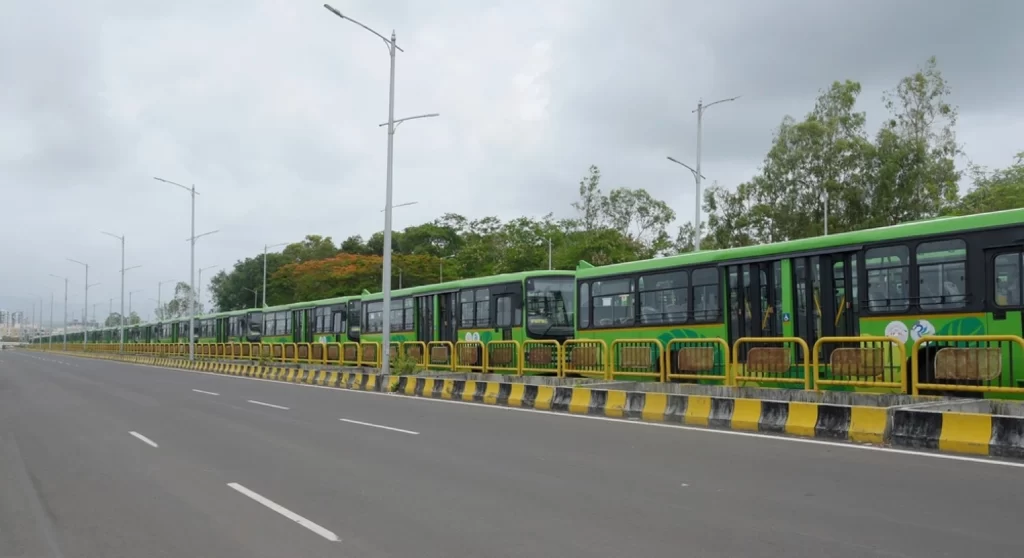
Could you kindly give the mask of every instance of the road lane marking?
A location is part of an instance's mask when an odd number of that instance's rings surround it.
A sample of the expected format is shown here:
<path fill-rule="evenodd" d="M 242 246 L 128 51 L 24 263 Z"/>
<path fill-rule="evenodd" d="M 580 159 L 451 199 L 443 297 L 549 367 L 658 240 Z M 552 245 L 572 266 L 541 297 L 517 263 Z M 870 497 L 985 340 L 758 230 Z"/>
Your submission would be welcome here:
<path fill-rule="evenodd" d="M 611 422 L 620 424 L 698 432 L 710 435 L 719 435 L 749 437 L 779 443 L 798 443 L 911 456 L 943 460 L 965 462 L 1024 469 L 1024 463 L 981 457 L 974 457 L 859 444 L 783 436 L 774 434 L 766 434 L 652 422 L 647 422 L 608 417 L 572 414 L 554 411 L 519 408 L 472 402 L 407 396 L 405 400 L 422 402 L 426 404 L 438 403 L 471 406 L 499 412 L 519 412 L 545 415 L 569 419 L 578 419 Z M 234 380 L 244 380 L 265 382 L 280 386 L 322 389 L 354 394 L 395 398 L 395 394 L 316 385 L 288 383 L 267 379 L 225 375 L 213 372 L 194 370 L 186 370 L 165 366 L 111 361 L 126 366 L 142 366 L 177 373 L 182 371 Z"/>
<path fill-rule="evenodd" d="M 386 426 L 342 418 L 338 419 L 344 422 L 361 425 L 383 429 L 388 430 L 414 435 L 418 435 L 420 433 L 413 431 L 407 430 Z"/>
<path fill-rule="evenodd" d="M 155 448 L 160 447 L 154 442 L 145 436 L 134 431 L 131 431 L 130 434 L 136 438 L 151 446 Z"/>
<path fill-rule="evenodd" d="M 192 389 L 193 393 L 194 392 L 211 395 L 215 396 L 219 396 L 219 393 L 208 391 L 196 389 Z"/>
<path fill-rule="evenodd" d="M 333 542 L 340 542 L 341 539 L 335 534 L 329 530 L 283 507 L 255 492 L 237 483 L 231 482 L 228 486 L 261 504 L 310 530 L 324 538 Z"/>
<path fill-rule="evenodd" d="M 284 410 L 289 410 L 289 407 L 286 407 L 272 404 L 258 401 L 254 400 L 248 400 L 248 402 L 255 404 L 269 407 Z"/>

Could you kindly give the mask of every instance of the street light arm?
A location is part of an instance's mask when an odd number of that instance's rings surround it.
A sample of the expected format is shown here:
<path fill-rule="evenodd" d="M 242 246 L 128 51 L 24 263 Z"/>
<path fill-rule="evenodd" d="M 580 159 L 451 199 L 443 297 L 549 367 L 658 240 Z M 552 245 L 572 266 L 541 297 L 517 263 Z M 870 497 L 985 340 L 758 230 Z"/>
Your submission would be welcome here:
<path fill-rule="evenodd" d="M 670 161 L 680 165 L 691 171 L 694 174 L 695 178 L 698 174 L 696 170 L 687 164 L 680 161 L 670 156 L 665 157 Z M 707 179 L 702 173 L 701 175 L 700 175 L 702 179 Z"/>
<path fill-rule="evenodd" d="M 340 18 L 351 22 L 359 26 L 378 37 L 386 43 L 390 50 L 391 41 L 376 31 L 360 22 L 342 14 L 342 13 L 325 2 L 324 6 L 326 9 Z M 395 43 L 395 48 L 401 52 L 405 52 Z"/>
<path fill-rule="evenodd" d="M 119 240 L 123 242 L 124 240 L 124 236 L 122 235 L 120 236 L 109 232 L 103 231 L 98 231 L 105 235 L 112 237 Z"/>
<path fill-rule="evenodd" d="M 124 272 L 135 269 L 143 267 L 141 264 L 139 265 L 138 265 L 126 268 L 121 271 Z"/>
<path fill-rule="evenodd" d="M 214 230 L 196 236 L 192 238 L 188 238 L 184 241 L 188 241 L 197 240 L 205 236 L 211 235 L 216 233 L 220 231 L 218 230 Z"/>
<path fill-rule="evenodd" d="M 734 101 L 742 97 L 742 95 L 733 97 L 722 99 L 703 105 L 697 109 L 690 112 L 696 112 L 705 110 L 710 107 L 721 103 Z"/>
<path fill-rule="evenodd" d="M 156 180 L 165 183 L 177 186 L 187 191 L 196 195 L 199 195 L 199 192 L 194 190 L 194 189 L 172 181 L 167 180 L 157 177 L 152 177 Z"/>
<path fill-rule="evenodd" d="M 428 113 L 430 114 L 425 114 L 408 117 L 403 118 L 394 120 L 394 124 L 396 129 L 402 123 L 406 121 L 425 118 L 439 117 L 441 115 L 438 113 Z M 386 121 L 385 123 L 379 124 L 379 127 L 383 127 L 389 125 Z"/>
<path fill-rule="evenodd" d="M 410 206 L 418 204 L 418 201 L 414 201 L 412 202 L 408 202 L 401 204 L 396 205 L 392 205 L 393 210 L 395 208 Z M 382 209 L 381 212 L 383 212 L 387 209 Z"/>
<path fill-rule="evenodd" d="M 65 258 L 69 261 L 88 267 L 88 264 L 71 258 Z"/>

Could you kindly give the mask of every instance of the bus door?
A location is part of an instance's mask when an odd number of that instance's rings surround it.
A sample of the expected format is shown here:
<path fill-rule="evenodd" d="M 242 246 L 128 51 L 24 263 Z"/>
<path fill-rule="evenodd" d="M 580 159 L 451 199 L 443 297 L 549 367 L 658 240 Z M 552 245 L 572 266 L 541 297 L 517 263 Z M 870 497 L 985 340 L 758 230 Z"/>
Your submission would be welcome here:
<path fill-rule="evenodd" d="M 292 341 L 295 343 L 299 343 L 306 342 L 305 333 L 306 328 L 303 319 L 302 321 L 303 310 L 292 310 Z"/>
<path fill-rule="evenodd" d="M 440 341 L 447 341 L 454 344 L 457 340 L 457 293 L 453 291 L 445 293 L 438 294 L 438 301 L 440 322 Z"/>
<path fill-rule="evenodd" d="M 415 302 L 417 313 L 417 340 L 426 343 L 434 341 L 434 295 L 427 295 L 415 297 Z"/>
<path fill-rule="evenodd" d="M 737 339 L 745 337 L 782 337 L 782 314 L 781 309 L 782 281 L 781 260 L 731 265 L 727 266 L 726 273 L 728 279 L 729 339 L 730 347 Z M 748 347 L 741 346 L 739 358 L 744 360 Z"/>
<path fill-rule="evenodd" d="M 792 258 L 795 315 L 793 319 L 794 334 L 803 339 L 811 349 L 820 337 L 846 336 L 859 336 L 857 251 L 844 252 Z M 819 358 L 826 360 L 835 346 L 824 346 Z"/>
<path fill-rule="evenodd" d="M 821 284 L 827 288 L 821 289 L 820 297 L 821 331 L 823 336 L 859 336 L 858 306 L 859 298 L 857 291 L 858 284 L 857 269 L 857 252 L 843 252 L 819 256 Z"/>
<path fill-rule="evenodd" d="M 986 331 L 990 334 L 1017 335 L 1024 335 L 1024 254 L 1019 247 L 1007 247 L 985 251 L 986 272 L 973 274 L 970 277 L 983 277 L 986 284 L 983 288 L 972 287 L 972 291 L 985 293 L 987 317 Z M 991 383 L 1002 385 L 1019 387 L 1010 383 L 1015 380 L 1019 383 L 1022 375 L 1020 368 L 1024 362 L 1024 355 L 1016 344 L 1010 343 L 1010 359 L 1004 358 L 1002 376 L 1009 377 L 1007 383 L 999 384 L 998 380 Z"/>

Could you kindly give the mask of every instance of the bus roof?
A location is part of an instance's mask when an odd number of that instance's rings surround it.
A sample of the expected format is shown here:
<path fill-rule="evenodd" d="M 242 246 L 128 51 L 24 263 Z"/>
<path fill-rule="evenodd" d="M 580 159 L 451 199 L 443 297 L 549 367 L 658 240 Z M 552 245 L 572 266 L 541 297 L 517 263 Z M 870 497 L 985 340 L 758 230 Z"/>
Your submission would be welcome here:
<path fill-rule="evenodd" d="M 459 280 L 394 290 L 392 290 L 392 297 L 410 296 L 430 293 L 451 291 L 466 288 L 479 287 L 496 284 L 521 281 L 527 278 L 546 277 L 566 277 L 571 278 L 575 276 L 575 271 L 557 270 L 539 270 L 535 271 L 518 272 Z M 382 300 L 383 294 L 379 292 L 361 297 L 363 301 Z"/>
<path fill-rule="evenodd" d="M 963 216 L 943 217 L 876 228 L 759 245 L 682 254 L 675 256 L 621 263 L 589 268 L 582 266 L 577 269 L 577 277 L 582 278 L 721 262 L 795 253 L 826 250 L 832 248 L 893 240 L 903 239 L 1006 226 L 1024 223 L 1024 209 L 1009 210 Z"/>

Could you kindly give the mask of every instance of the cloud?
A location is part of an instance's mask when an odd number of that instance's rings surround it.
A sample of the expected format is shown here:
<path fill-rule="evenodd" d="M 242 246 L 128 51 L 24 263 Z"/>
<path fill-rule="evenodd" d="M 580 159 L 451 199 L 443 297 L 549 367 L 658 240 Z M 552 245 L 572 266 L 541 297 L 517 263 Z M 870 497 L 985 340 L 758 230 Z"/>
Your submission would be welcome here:
<path fill-rule="evenodd" d="M 515 2 L 334 1 L 337 8 L 388 37 L 393 28 L 403 49 L 396 63 L 396 117 L 435 112 L 441 117 L 402 124 L 395 136 L 394 203 L 419 202 L 395 211 L 395 227 L 411 226 L 453 210 L 471 217 L 566 214 L 589 164 L 599 164 L 608 187 L 644 187 L 673 206 L 682 223 L 694 213 L 691 175 L 663 158 L 670 154 L 690 163 L 695 158 L 695 103 L 742 94 L 741 100 L 708 110 L 705 120 L 703 170 L 708 178 L 732 186 L 755 173 L 782 116 L 806 114 L 819 90 L 838 78 L 863 82 L 862 106 L 874 127 L 882 119 L 881 95 L 934 54 L 952 84 L 961 115 L 958 131 L 973 161 L 1002 167 L 1021 146 L 1017 135 L 1024 113 L 1015 101 L 1024 77 L 1016 68 L 1024 42 L 1016 30 L 1024 5 L 1012 2 L 873 0 L 858 3 L 642 0 L 633 3 L 526 0 Z M 324 10 L 319 2 L 287 0 L 152 3 L 122 0 L 12 2 L 0 26 L 0 160 L 4 223 L 0 307 L 29 308 L 24 293 L 63 292 L 51 273 L 72 275 L 72 303 L 82 306 L 82 271 L 65 257 L 89 261 L 96 286 L 89 299 L 104 302 L 119 295 L 119 246 L 99 230 L 128 235 L 127 265 L 144 265 L 127 276 L 144 313 L 152 308 L 158 281 L 188 278 L 189 199 L 185 192 L 152 180 L 155 175 L 198 187 L 197 232 L 220 229 L 197 245 L 197 267 L 227 266 L 268 244 L 299 239 L 307 233 L 367 236 L 382 227 L 387 140 L 388 54 L 381 40 Z"/>

